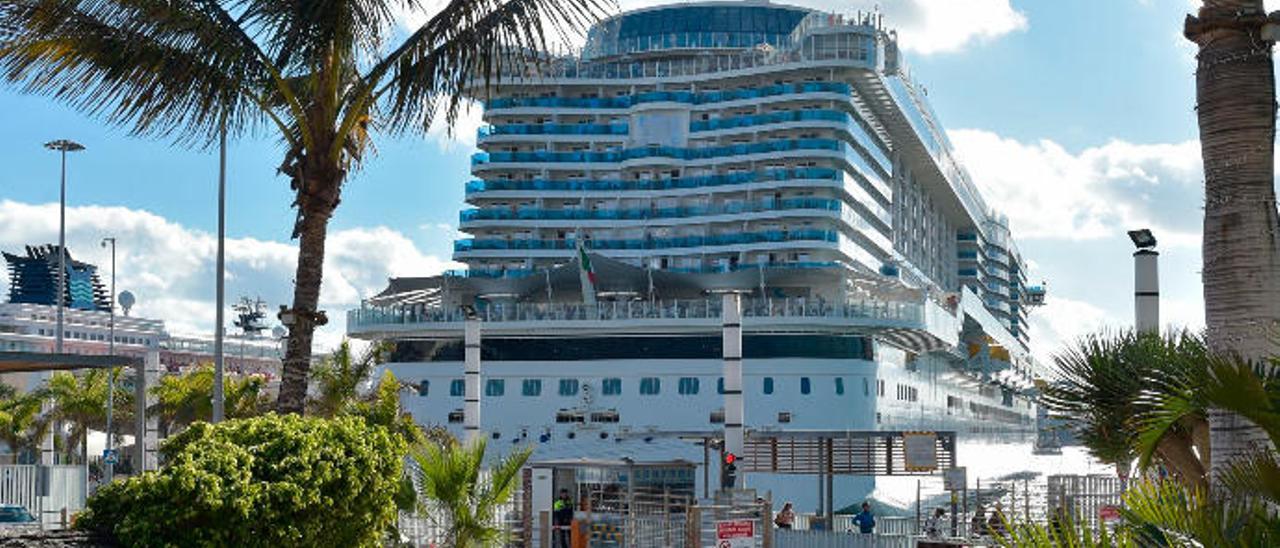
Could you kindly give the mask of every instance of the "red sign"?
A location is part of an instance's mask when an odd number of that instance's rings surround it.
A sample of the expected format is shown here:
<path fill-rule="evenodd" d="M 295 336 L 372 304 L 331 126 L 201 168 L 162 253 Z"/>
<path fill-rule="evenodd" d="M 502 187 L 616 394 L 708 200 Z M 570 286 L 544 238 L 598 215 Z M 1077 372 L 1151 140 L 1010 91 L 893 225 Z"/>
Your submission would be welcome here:
<path fill-rule="evenodd" d="M 1112 521 L 1119 520 L 1121 516 L 1119 508 L 1111 505 L 1099 507 L 1099 516 L 1102 521 Z"/>
<path fill-rule="evenodd" d="M 716 523 L 717 540 L 721 540 L 743 538 L 750 538 L 754 537 L 754 520 L 732 520 L 730 521 L 720 521 Z"/>

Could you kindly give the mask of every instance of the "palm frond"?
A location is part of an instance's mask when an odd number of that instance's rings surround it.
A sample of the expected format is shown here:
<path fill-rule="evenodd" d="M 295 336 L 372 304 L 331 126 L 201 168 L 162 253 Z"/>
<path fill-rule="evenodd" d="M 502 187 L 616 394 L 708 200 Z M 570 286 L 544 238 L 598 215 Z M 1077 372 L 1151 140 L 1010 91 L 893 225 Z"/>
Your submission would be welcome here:
<path fill-rule="evenodd" d="M 251 99 L 273 78 L 254 45 L 214 0 L 7 0 L 9 9 L 0 13 L 0 24 L 19 29 L 17 36 L 0 47 L 0 75 L 11 82 L 20 83 L 25 91 L 54 97 L 110 122 L 130 126 L 136 134 L 171 136 L 191 142 L 212 143 L 225 113 L 230 128 L 237 130 L 262 120 L 262 113 Z"/>

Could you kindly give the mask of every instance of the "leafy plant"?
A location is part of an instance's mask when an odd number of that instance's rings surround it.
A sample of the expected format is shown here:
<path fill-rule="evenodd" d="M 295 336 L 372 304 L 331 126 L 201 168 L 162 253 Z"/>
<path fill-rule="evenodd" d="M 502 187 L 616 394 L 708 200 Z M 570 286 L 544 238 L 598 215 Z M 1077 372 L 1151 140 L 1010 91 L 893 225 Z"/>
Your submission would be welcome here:
<path fill-rule="evenodd" d="M 482 437 L 469 444 L 424 444 L 417 446 L 411 454 L 416 466 L 418 499 L 428 513 L 440 521 L 439 525 L 447 531 L 445 545 L 457 548 L 502 545 L 506 539 L 498 512 L 510 497 L 519 480 L 519 473 L 532 451 L 524 449 L 497 460 L 485 473 L 481 473 L 485 458 L 486 442 Z"/>
<path fill-rule="evenodd" d="M 127 546 L 377 546 L 396 518 L 396 496 L 401 489 L 402 463 L 408 446 L 398 435 L 355 416 L 327 419 L 272 415 L 213 424 L 198 422 L 162 445 L 167 467 L 103 487 L 88 501 L 88 510 L 77 523 L 79 527 L 110 534 Z"/>

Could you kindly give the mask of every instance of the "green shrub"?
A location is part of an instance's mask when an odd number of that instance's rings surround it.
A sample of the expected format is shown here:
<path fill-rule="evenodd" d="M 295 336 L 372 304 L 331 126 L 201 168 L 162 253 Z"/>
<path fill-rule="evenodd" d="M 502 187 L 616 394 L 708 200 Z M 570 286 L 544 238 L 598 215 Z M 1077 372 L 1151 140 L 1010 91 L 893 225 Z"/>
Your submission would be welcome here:
<path fill-rule="evenodd" d="M 272 415 L 215 424 L 197 423 L 162 446 L 168 465 L 162 470 L 103 487 L 88 502 L 88 510 L 78 521 L 79 527 L 112 534 L 125 546 L 376 546 L 396 521 L 396 496 L 401 488 L 402 460 L 408 449 L 402 437 L 355 416 L 325 419 Z"/>

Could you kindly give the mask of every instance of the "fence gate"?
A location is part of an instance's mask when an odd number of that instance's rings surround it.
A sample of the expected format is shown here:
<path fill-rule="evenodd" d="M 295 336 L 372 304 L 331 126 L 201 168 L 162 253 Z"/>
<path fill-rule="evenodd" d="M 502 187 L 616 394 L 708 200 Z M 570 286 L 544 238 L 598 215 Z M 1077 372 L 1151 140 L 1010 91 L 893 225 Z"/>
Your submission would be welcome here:
<path fill-rule="evenodd" d="M 0 504 L 21 506 L 25 508 L 34 516 L 39 517 L 41 513 L 41 480 L 38 465 L 0 465 Z"/>

